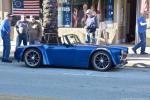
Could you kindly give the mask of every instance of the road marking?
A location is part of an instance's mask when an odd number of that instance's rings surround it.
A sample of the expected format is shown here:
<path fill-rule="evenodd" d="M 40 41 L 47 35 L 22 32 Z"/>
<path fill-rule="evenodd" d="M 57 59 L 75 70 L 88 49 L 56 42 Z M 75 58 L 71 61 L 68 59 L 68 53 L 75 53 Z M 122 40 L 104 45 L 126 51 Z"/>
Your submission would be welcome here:
<path fill-rule="evenodd" d="M 66 75 L 79 76 L 90 76 L 95 73 L 92 72 L 87 72 L 83 73 L 85 72 L 79 72 L 81 73 L 77 72 L 79 73 L 73 72 L 66 72 L 62 74 Z"/>

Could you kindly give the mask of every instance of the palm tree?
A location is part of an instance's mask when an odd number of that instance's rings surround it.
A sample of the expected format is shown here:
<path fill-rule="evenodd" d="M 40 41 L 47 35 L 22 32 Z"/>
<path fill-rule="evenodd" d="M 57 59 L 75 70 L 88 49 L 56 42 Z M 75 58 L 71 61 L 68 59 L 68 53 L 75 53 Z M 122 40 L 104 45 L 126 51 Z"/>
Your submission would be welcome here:
<path fill-rule="evenodd" d="M 43 0 L 43 21 L 44 33 L 47 34 L 58 34 L 58 26 L 57 21 L 58 23 L 58 16 L 57 18 L 58 14 L 58 9 L 56 8 L 58 8 L 57 4 L 58 6 L 57 0 Z"/>

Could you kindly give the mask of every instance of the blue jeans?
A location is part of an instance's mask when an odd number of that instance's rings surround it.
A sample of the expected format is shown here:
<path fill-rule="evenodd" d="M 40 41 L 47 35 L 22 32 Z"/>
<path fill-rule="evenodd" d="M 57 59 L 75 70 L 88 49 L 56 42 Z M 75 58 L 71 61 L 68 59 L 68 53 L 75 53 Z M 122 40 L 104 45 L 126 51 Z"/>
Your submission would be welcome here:
<path fill-rule="evenodd" d="M 96 42 L 95 36 L 95 32 L 92 33 L 88 33 L 87 31 L 86 38 L 86 43 L 90 43 L 95 44 Z"/>
<path fill-rule="evenodd" d="M 134 50 L 138 50 L 136 49 L 141 48 L 141 53 L 144 53 L 146 48 L 146 32 L 142 33 L 140 33 L 139 32 L 140 42 L 133 47 Z"/>
<path fill-rule="evenodd" d="M 16 47 L 19 47 L 21 44 L 23 40 L 23 45 L 26 46 L 28 41 L 28 35 L 24 33 L 21 34 L 20 33 L 17 37 L 17 40 Z"/>
<path fill-rule="evenodd" d="M 2 36 L 3 44 L 3 55 L 2 59 L 8 60 L 10 55 L 11 43 L 10 36 L 8 35 L 4 35 L 6 36 Z"/>

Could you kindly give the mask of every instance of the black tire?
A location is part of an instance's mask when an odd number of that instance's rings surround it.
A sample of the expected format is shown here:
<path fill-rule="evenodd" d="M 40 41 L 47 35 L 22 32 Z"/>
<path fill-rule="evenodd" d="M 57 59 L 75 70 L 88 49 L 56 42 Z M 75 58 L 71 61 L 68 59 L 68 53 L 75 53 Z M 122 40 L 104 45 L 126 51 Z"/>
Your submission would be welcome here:
<path fill-rule="evenodd" d="M 110 56 L 107 52 L 103 51 L 99 51 L 95 53 L 94 54 L 92 57 L 91 62 L 94 69 L 100 71 L 107 71 L 111 69 L 112 67 L 112 60 Z"/>
<path fill-rule="evenodd" d="M 32 48 L 27 50 L 26 50 L 24 54 L 24 59 L 25 65 L 31 68 L 37 68 L 41 66 L 42 62 L 42 57 L 41 52 L 37 49 Z"/>

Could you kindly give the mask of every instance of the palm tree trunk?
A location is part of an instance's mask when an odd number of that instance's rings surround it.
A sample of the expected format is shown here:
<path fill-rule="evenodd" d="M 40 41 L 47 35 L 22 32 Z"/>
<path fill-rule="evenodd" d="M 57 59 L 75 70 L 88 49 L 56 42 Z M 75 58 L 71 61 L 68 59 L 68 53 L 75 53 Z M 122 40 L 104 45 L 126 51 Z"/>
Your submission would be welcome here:
<path fill-rule="evenodd" d="M 43 20 L 44 34 L 58 34 L 58 23 L 57 25 L 58 19 L 58 8 L 57 4 L 58 6 L 57 0 L 43 0 Z"/>

